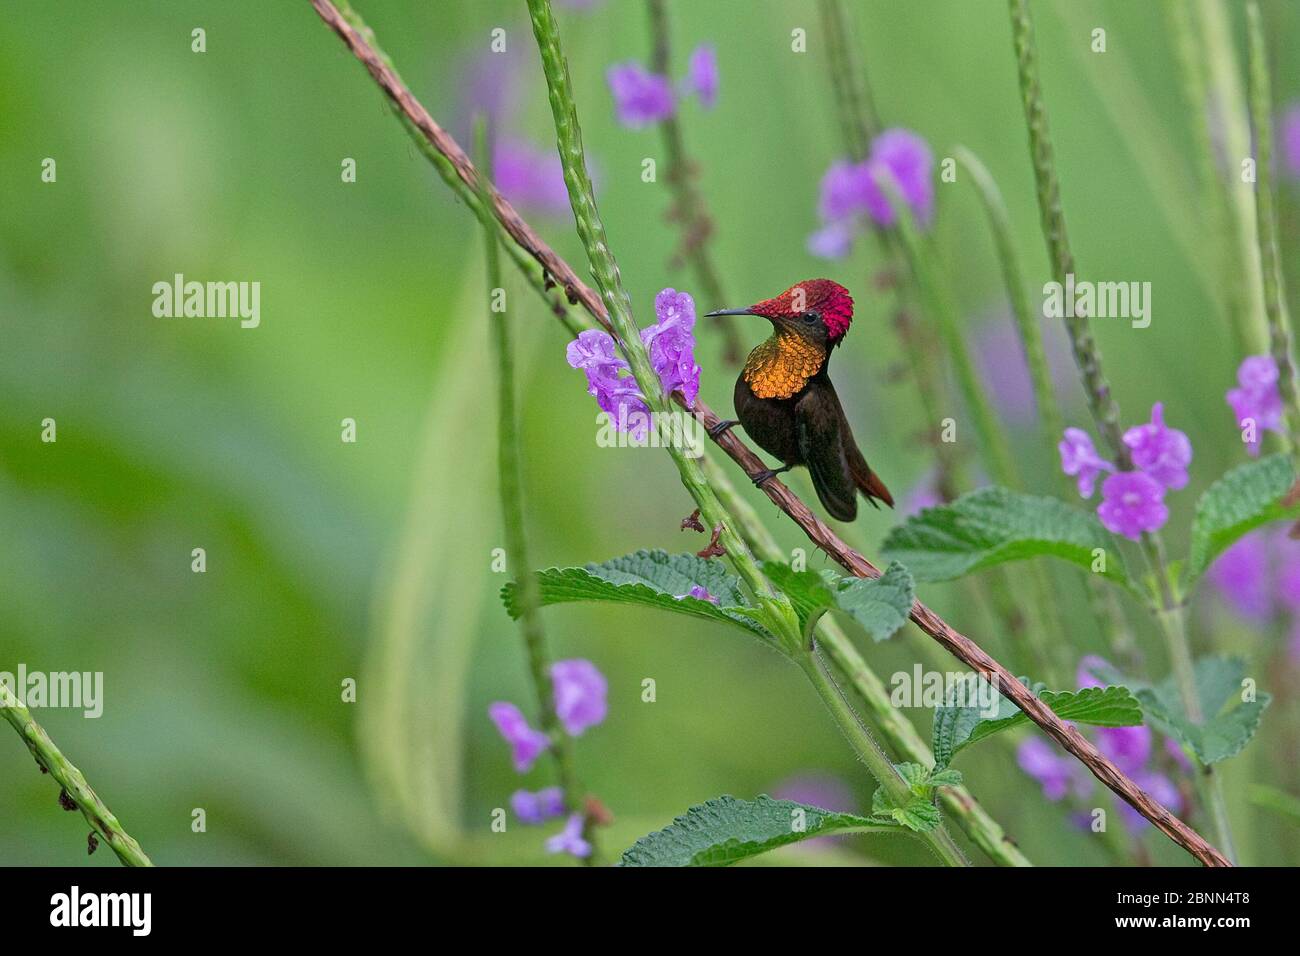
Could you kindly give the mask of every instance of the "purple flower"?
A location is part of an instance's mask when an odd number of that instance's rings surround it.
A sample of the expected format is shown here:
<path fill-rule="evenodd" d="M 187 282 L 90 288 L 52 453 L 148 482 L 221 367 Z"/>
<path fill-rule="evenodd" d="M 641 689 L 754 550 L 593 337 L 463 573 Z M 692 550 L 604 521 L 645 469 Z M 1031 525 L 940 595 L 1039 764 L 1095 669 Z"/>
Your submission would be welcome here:
<path fill-rule="evenodd" d="M 549 787 L 533 793 L 525 790 L 518 790 L 511 796 L 511 804 L 515 814 L 521 822 L 530 825 L 539 825 L 564 814 L 564 796 L 561 787 Z"/>
<path fill-rule="evenodd" d="M 579 858 L 585 858 L 591 855 L 592 849 L 591 844 L 583 838 L 584 821 L 581 815 L 577 813 L 570 815 L 562 831 L 546 840 L 545 849 L 550 853 L 566 853 Z"/>
<path fill-rule="evenodd" d="M 689 90 L 693 90 L 703 107 L 710 109 L 716 104 L 719 81 L 719 75 L 715 48 L 708 44 L 697 47 L 689 57 L 686 85 Z"/>
<path fill-rule="evenodd" d="M 1097 510 L 1098 517 L 1108 530 L 1137 541 L 1143 532 L 1157 531 L 1168 519 L 1169 511 L 1163 500 L 1165 489 L 1161 484 L 1144 472 L 1124 472 L 1108 476 L 1102 486 L 1102 501 Z"/>
<path fill-rule="evenodd" d="M 1098 728 L 1098 749 L 1126 774 L 1138 773 L 1147 763 L 1151 754 L 1152 740 L 1151 731 L 1147 726 L 1141 724 L 1130 726 Z"/>
<path fill-rule="evenodd" d="M 527 772 L 540 754 L 548 748 L 549 740 L 545 734 L 532 728 L 518 707 L 508 702 L 495 702 L 489 706 L 488 712 L 503 737 L 511 748 L 515 769 L 521 773 Z"/>
<path fill-rule="evenodd" d="M 1192 449 L 1190 441 L 1184 432 L 1166 427 L 1163 418 L 1163 403 L 1158 402 L 1153 406 L 1150 423 L 1129 428 L 1123 435 L 1123 441 L 1131 450 L 1133 462 L 1137 467 L 1169 490 L 1176 490 L 1186 486 L 1189 480 L 1187 468 L 1192 458 Z"/>
<path fill-rule="evenodd" d="M 936 507 L 944 503 L 937 485 L 938 476 L 937 469 L 931 469 L 904 495 L 901 512 L 905 517 L 920 513 L 924 509 Z"/>
<path fill-rule="evenodd" d="M 692 332 L 696 317 L 693 299 L 689 294 L 666 287 L 656 296 L 655 305 L 657 323 L 642 330 L 641 335 L 650 357 L 651 363 L 662 384 L 665 394 L 670 395 L 675 391 L 681 392 L 688 406 L 693 406 L 698 394 L 701 370 L 694 358 L 695 339 Z"/>
<path fill-rule="evenodd" d="M 1294 177 L 1300 178 L 1300 104 L 1294 104 L 1287 111 L 1282 122 L 1281 145 L 1281 152 L 1288 172 Z"/>
<path fill-rule="evenodd" d="M 920 226 L 924 227 L 932 221 L 934 203 L 933 158 L 928 146 L 920 136 L 906 129 L 896 128 L 882 132 L 874 141 L 868 159 L 858 163 L 842 159 L 832 163 L 822 178 L 818 211 L 824 226 L 808 238 L 808 250 L 814 255 L 839 259 L 850 252 L 853 239 L 865 217 L 886 228 L 896 223 L 896 213 L 881 182 L 888 177 Z"/>
<path fill-rule="evenodd" d="M 580 331 L 578 338 L 567 345 L 566 358 L 570 367 L 583 370 L 587 376 L 589 393 L 595 396 L 599 407 L 609 415 L 616 431 L 627 431 L 639 440 L 645 437 L 648 429 L 649 409 L 625 361 L 616 354 L 614 340 L 609 333 L 598 329 Z"/>
<path fill-rule="evenodd" d="M 807 251 L 812 255 L 819 258 L 837 259 L 846 257 L 850 252 L 856 233 L 853 223 L 849 220 L 829 223 L 809 236 L 807 242 Z"/>
<path fill-rule="evenodd" d="M 1038 737 L 1028 737 L 1017 747 L 1017 762 L 1021 769 L 1041 785 L 1045 797 L 1052 801 L 1059 801 L 1072 792 L 1077 797 L 1085 796 L 1089 790 L 1087 772 L 1073 760 L 1059 754 L 1045 741 Z"/>
<path fill-rule="evenodd" d="M 1282 433 L 1283 406 L 1278 386 L 1278 370 L 1274 359 L 1270 355 L 1248 356 L 1241 364 L 1238 370 L 1238 388 L 1230 389 L 1226 394 L 1226 400 L 1232 409 L 1240 427 L 1244 427 L 1248 419 L 1254 422 L 1254 441 L 1248 443 L 1248 451 L 1253 456 L 1259 456 L 1261 433 L 1265 429 Z"/>
<path fill-rule="evenodd" d="M 899 128 L 884 130 L 873 142 L 871 154 L 867 162 L 868 173 L 865 185 L 867 209 L 874 220 L 882 226 L 892 226 L 896 219 L 896 214 L 879 182 L 882 174 L 891 175 L 895 182 L 895 188 L 911 210 L 919 225 L 927 226 L 933 217 L 934 187 L 932 178 L 933 156 L 925 140 L 910 130 Z"/>
<path fill-rule="evenodd" d="M 1061 458 L 1061 465 L 1065 475 L 1077 477 L 1077 487 L 1082 498 L 1090 498 L 1093 494 L 1097 477 L 1103 471 L 1115 472 L 1115 465 L 1100 458 L 1088 433 L 1079 428 L 1067 428 L 1064 432 L 1064 436 L 1058 447 Z"/>
<path fill-rule="evenodd" d="M 565 215 L 571 210 L 560 159 L 553 150 L 540 149 L 524 141 L 502 137 L 493 146 L 493 179 L 500 192 L 516 206 L 554 215 Z"/>
<path fill-rule="evenodd" d="M 686 594 L 676 596 L 679 600 L 685 597 L 689 597 L 710 602 L 716 605 L 720 603 L 719 598 L 712 596 L 702 585 L 693 585 Z"/>
<path fill-rule="evenodd" d="M 1288 532 L 1280 531 L 1275 539 L 1276 548 L 1280 555 L 1278 578 L 1278 597 L 1280 602 L 1293 612 L 1300 612 L 1300 541 L 1291 537 Z"/>
<path fill-rule="evenodd" d="M 550 669 L 557 716 L 570 736 L 580 736 L 587 728 L 598 724 L 605 719 L 607 712 L 607 681 L 592 662 L 584 659 L 572 659 L 555 662 Z"/>
<path fill-rule="evenodd" d="M 607 81 L 614 99 L 618 121 L 630 128 L 640 128 L 670 117 L 675 111 L 675 100 L 671 84 L 666 77 L 648 72 L 638 64 L 631 62 L 611 66 L 607 72 Z"/>
<path fill-rule="evenodd" d="M 1148 770 L 1142 770 L 1129 774 L 1130 778 L 1154 799 L 1175 814 L 1181 814 L 1184 808 L 1181 793 L 1171 780 L 1163 774 Z M 1147 819 L 1125 801 L 1116 798 L 1116 804 L 1126 828 L 1132 833 L 1139 833 L 1151 824 Z"/>
<path fill-rule="evenodd" d="M 1243 617 L 1259 622 L 1268 620 L 1272 613 L 1273 603 L 1269 578 L 1270 552 L 1267 532 L 1257 529 L 1245 535 L 1224 551 L 1209 568 L 1208 577 L 1227 602 Z"/>

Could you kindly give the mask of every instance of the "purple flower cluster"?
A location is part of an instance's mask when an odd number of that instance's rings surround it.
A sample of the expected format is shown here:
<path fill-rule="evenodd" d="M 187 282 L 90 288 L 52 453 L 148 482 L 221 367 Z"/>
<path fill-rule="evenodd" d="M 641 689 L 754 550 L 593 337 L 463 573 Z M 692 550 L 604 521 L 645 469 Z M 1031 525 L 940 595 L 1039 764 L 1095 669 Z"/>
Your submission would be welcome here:
<path fill-rule="evenodd" d="M 1269 430 L 1279 433 L 1283 432 L 1283 406 L 1279 388 L 1279 372 L 1275 361 L 1270 355 L 1248 356 L 1240 365 L 1237 373 L 1238 387 L 1226 392 L 1226 401 L 1232 409 L 1247 445 L 1249 454 L 1257 457 L 1260 453 L 1262 431 Z"/>
<path fill-rule="evenodd" d="M 589 393 L 596 397 L 599 407 L 608 414 L 616 430 L 628 432 L 640 441 L 648 430 L 649 409 L 624 359 L 618 355 L 612 335 L 602 330 L 585 330 L 566 349 L 566 360 L 571 367 L 583 370 L 587 376 Z M 689 294 L 668 288 L 656 295 L 655 306 L 657 322 L 641 331 L 641 337 L 665 394 L 681 392 L 688 405 L 693 405 L 698 394 L 701 370 L 694 358 L 695 341 L 693 331 L 696 318 L 694 301 Z"/>
<path fill-rule="evenodd" d="M 1169 776 L 1153 765 L 1152 732 L 1145 724 L 1125 727 L 1097 728 L 1097 748 L 1139 786 L 1175 813 L 1183 812 L 1182 795 Z M 1022 770 L 1039 783 L 1046 798 L 1054 802 L 1070 797 L 1081 802 L 1093 791 L 1091 777 L 1080 763 L 1048 743 L 1039 736 L 1026 738 L 1017 749 L 1017 761 Z M 1078 672 L 1079 689 L 1104 686 L 1091 672 L 1095 666 L 1108 667 L 1105 661 L 1094 656 L 1087 656 L 1081 660 Z M 1125 802 L 1119 801 L 1117 805 L 1127 828 L 1135 834 L 1150 824 L 1145 818 Z M 1172 763 L 1189 772 L 1191 766 L 1181 748 L 1171 740 L 1165 740 L 1165 753 Z"/>
<path fill-rule="evenodd" d="M 641 128 L 668 119 L 676 113 L 679 98 L 694 95 L 705 108 L 712 108 L 716 102 L 719 84 L 719 75 L 715 48 L 710 45 L 701 45 L 691 53 L 686 74 L 677 90 L 667 76 L 651 72 L 635 62 L 616 64 L 607 70 L 607 81 L 614 100 L 616 115 L 620 123 L 629 128 Z"/>
<path fill-rule="evenodd" d="M 1221 554 L 1211 566 L 1207 575 L 1227 604 L 1245 619 L 1257 623 L 1265 623 L 1277 619 L 1290 620 L 1289 657 L 1300 668 L 1300 541 L 1290 537 L 1285 527 L 1258 529 L 1244 536 Z"/>
<path fill-rule="evenodd" d="M 556 661 L 551 667 L 550 674 L 557 717 L 565 732 L 575 737 L 603 721 L 607 714 L 607 681 L 591 661 L 581 659 Z M 540 755 L 551 746 L 546 733 L 532 727 L 518 707 L 511 702 L 497 701 L 489 706 L 488 713 L 510 748 L 514 767 L 520 773 L 527 773 Z M 530 825 L 538 825 L 564 815 L 566 809 L 562 790 L 556 786 L 533 792 L 520 789 L 511 796 L 511 806 L 520 821 Z M 562 832 L 548 839 L 546 845 L 549 852 L 567 852 L 579 857 L 590 856 L 591 846 L 583 837 L 585 822 L 581 814 L 575 813 L 570 815 Z"/>
<path fill-rule="evenodd" d="M 821 258 L 841 258 L 847 255 L 864 222 L 890 228 L 898 219 L 882 182 L 889 178 L 920 226 L 927 226 L 932 219 L 934 206 L 933 155 L 927 143 L 917 134 L 904 128 L 893 128 L 880 133 L 873 142 L 870 155 L 860 163 L 843 160 L 833 163 L 822 178 L 818 211 L 823 225 L 807 239 L 810 253 Z"/>
<path fill-rule="evenodd" d="M 1153 406 L 1150 422 L 1130 428 L 1123 435 L 1124 444 L 1128 447 L 1136 471 L 1118 472 L 1114 464 L 1100 457 L 1089 434 L 1081 429 L 1067 427 L 1059 447 L 1063 472 L 1075 478 L 1081 498 L 1091 498 L 1098 478 L 1104 471 L 1109 473 L 1102 484 L 1102 500 L 1097 509 L 1098 518 L 1109 531 L 1136 540 L 1144 533 L 1159 530 L 1166 522 L 1170 513 L 1163 497 L 1166 491 L 1184 488 L 1189 481 L 1188 468 L 1192 458 L 1192 447 L 1186 433 L 1165 425 L 1162 402 Z"/>

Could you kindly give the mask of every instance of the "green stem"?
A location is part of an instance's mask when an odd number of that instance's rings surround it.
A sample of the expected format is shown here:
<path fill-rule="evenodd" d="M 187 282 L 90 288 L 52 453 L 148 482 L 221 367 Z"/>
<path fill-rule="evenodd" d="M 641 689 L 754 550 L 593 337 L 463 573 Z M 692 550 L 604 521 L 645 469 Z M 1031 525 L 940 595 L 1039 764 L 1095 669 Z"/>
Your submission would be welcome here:
<path fill-rule="evenodd" d="M 557 140 L 557 146 L 578 231 L 596 284 L 621 348 L 648 407 L 657 417 L 668 413 L 667 405 L 633 317 L 630 300 L 623 286 L 617 262 L 609 246 L 588 173 L 568 67 L 549 0 L 528 0 L 528 7 L 547 82 Z M 702 473 L 698 462 L 675 442 L 668 441 L 667 445 L 682 480 L 710 527 L 719 530 L 719 539 L 734 567 L 767 613 L 771 628 L 789 652 L 799 649 L 799 627 L 788 599 L 773 592 Z"/>
<path fill-rule="evenodd" d="M 540 612 L 541 602 L 537 580 L 530 570 L 525 527 L 515 391 L 514 359 L 508 311 L 503 306 L 500 312 L 489 311 L 492 347 L 497 366 L 499 494 L 505 534 L 507 564 L 514 572 L 520 610 L 520 624 L 530 676 L 539 707 L 539 725 L 548 738 L 567 812 L 584 814 L 584 836 L 592 846 L 592 853 L 583 861 L 591 865 L 599 860 L 593 821 L 584 813 L 574 762 L 572 740 L 561 727 L 555 705 L 550 656 Z M 499 248 L 499 229 L 486 194 L 480 194 L 478 211 L 485 237 L 486 270 L 488 301 L 494 303 L 502 287 Z M 476 130 L 476 144 L 484 183 L 489 182 L 492 175 L 485 123 L 480 120 Z"/>
<path fill-rule="evenodd" d="M 713 230 L 713 222 L 702 194 L 695 184 L 695 165 L 686 152 L 681 125 L 675 112 L 658 123 L 664 146 L 665 176 L 674 196 L 670 219 L 679 224 L 682 233 L 678 256 L 690 264 L 705 300 L 716 309 L 728 305 L 709 245 Z M 648 0 L 653 43 L 652 70 L 662 76 L 671 75 L 671 44 L 665 0 Z M 714 321 L 724 336 L 724 360 L 731 365 L 738 365 L 743 355 L 743 346 L 733 316 L 715 316 Z"/>
<path fill-rule="evenodd" d="M 0 713 L 16 730 L 41 768 L 48 772 L 78 807 L 92 828 L 109 846 L 125 866 L 153 866 L 152 862 L 135 839 L 128 834 L 114 815 L 90 786 L 81 771 L 67 759 L 40 725 L 35 722 L 26 706 L 15 697 L 4 684 L 0 684 Z"/>
<path fill-rule="evenodd" d="M 800 665 L 851 746 L 897 807 L 905 805 L 912 795 L 909 785 L 899 774 L 888 756 L 859 720 L 842 692 L 832 679 L 819 655 L 814 651 L 799 658 Z M 941 824 L 933 830 L 917 833 L 947 866 L 969 866 L 968 862 L 947 830 Z"/>
<path fill-rule="evenodd" d="M 1186 635 L 1185 615 L 1181 605 L 1161 610 L 1158 614 L 1175 678 L 1189 721 L 1198 725 L 1203 722 L 1196 683 L 1195 670 Z M 1202 764 L 1198 775 L 1197 786 L 1213 821 L 1222 851 L 1229 860 L 1236 864 L 1237 854 L 1221 779 L 1212 765 Z"/>
<path fill-rule="evenodd" d="M 1014 47 L 1017 57 L 1019 83 L 1028 130 L 1032 164 L 1035 175 L 1042 228 L 1055 280 L 1064 286 L 1068 275 L 1075 275 L 1075 265 L 1068 238 L 1049 133 L 1047 115 L 1039 78 L 1032 19 L 1027 0 L 1009 0 Z M 1091 413 L 1105 442 L 1121 458 L 1122 471 L 1128 467 L 1129 455 L 1121 440 L 1118 408 L 1101 365 L 1101 358 L 1087 316 L 1071 314 L 1065 320 L 1074 358 L 1080 372 Z"/>
<path fill-rule="evenodd" d="M 987 217 L 1001 268 L 1005 289 L 1009 300 L 1032 383 L 1044 443 L 1047 448 L 1054 448 L 1063 433 L 1064 423 L 1055 394 L 1039 325 L 1040 315 L 1031 305 L 1023 272 L 1015 248 L 1009 216 L 1000 191 L 987 169 L 973 152 L 962 146 L 957 146 L 953 152 L 958 163 L 965 168 L 975 186 Z"/>
<path fill-rule="evenodd" d="M 854 689 L 886 740 L 905 759 L 930 767 L 934 765 L 933 754 L 912 723 L 892 702 L 885 684 L 860 654 L 849 636 L 833 618 L 825 616 L 818 622 L 815 633 L 818 645 L 825 648 L 833 664 Z M 968 837 L 996 863 L 1003 866 L 1032 866 L 1030 862 L 964 786 L 940 789 L 940 801 Z M 724 470 L 706 453 L 702 461 L 706 476 L 737 521 L 749 547 L 764 561 L 785 561 L 787 557 L 751 505 L 739 495 Z"/>
<path fill-rule="evenodd" d="M 1218 293 L 1220 307 L 1227 319 L 1238 354 L 1250 354 L 1251 350 L 1244 324 L 1240 319 L 1245 310 L 1244 275 L 1236 248 L 1229 197 L 1224 185 L 1224 174 L 1220 171 L 1209 115 L 1210 100 L 1205 67 L 1205 59 L 1195 22 L 1197 15 L 1195 7 L 1186 0 L 1164 0 L 1164 8 L 1182 80 L 1184 98 L 1196 140 L 1195 161 L 1196 173 L 1201 191 L 1201 212 L 1208 224 L 1206 240 L 1212 245 L 1221 270 L 1219 282 L 1210 286 L 1212 292 Z"/>
<path fill-rule="evenodd" d="M 1208 71 L 1208 91 L 1218 112 L 1215 118 L 1221 136 L 1228 169 L 1222 185 L 1235 239 L 1235 265 L 1238 271 L 1243 306 L 1236 316 L 1241 335 L 1250 345 L 1251 355 L 1267 352 L 1269 339 L 1260 273 L 1260 250 L 1257 242 L 1256 211 L 1250 188 L 1241 182 L 1240 163 L 1251 154 L 1251 132 L 1242 91 L 1234 39 L 1226 6 L 1221 0 L 1200 0 L 1198 10 L 1203 37 L 1204 61 Z"/>
<path fill-rule="evenodd" d="M 1264 299 L 1268 323 L 1271 351 L 1279 372 L 1279 387 L 1285 411 L 1288 449 L 1296 466 L 1300 469 L 1300 400 L 1297 396 L 1296 369 L 1292 353 L 1292 333 L 1279 257 L 1275 203 L 1272 179 L 1273 141 L 1273 124 L 1269 72 L 1262 21 L 1258 4 L 1252 0 L 1246 6 L 1248 27 L 1250 79 L 1249 88 L 1250 109 L 1256 144 L 1256 219 Z"/>

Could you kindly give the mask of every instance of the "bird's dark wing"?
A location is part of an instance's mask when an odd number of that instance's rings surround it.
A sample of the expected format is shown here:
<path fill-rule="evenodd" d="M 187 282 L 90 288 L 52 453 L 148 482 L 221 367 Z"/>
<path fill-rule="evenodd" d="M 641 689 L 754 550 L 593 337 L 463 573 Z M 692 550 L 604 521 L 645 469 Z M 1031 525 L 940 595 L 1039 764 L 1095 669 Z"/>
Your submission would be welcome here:
<path fill-rule="evenodd" d="M 857 514 L 857 488 L 844 453 L 844 437 L 839 402 L 829 382 L 813 380 L 795 403 L 796 434 L 802 459 L 806 463 L 821 503 L 832 516 L 841 521 L 853 521 Z"/>

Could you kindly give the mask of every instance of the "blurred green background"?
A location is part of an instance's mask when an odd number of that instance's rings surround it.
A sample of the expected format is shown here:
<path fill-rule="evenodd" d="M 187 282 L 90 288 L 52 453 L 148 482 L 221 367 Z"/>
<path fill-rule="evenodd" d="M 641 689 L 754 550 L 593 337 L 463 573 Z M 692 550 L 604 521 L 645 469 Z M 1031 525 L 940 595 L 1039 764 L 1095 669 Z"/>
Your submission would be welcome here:
<path fill-rule="evenodd" d="M 493 699 L 533 707 L 517 632 L 500 607 L 490 551 L 501 544 L 480 230 L 404 134 L 366 72 L 303 2 L 8 2 L 0 44 L 0 669 L 104 671 L 106 707 L 98 721 L 61 709 L 35 713 L 156 862 L 171 864 L 544 863 L 539 830 L 489 832 L 490 815 L 520 783 L 485 712 Z M 1192 129 L 1160 3 L 1035 3 L 1044 78 L 1071 236 L 1084 273 L 1153 283 L 1153 325 L 1095 324 L 1127 421 L 1142 422 L 1156 399 L 1196 448 L 1191 488 L 1171 496 L 1170 538 L 1181 552 L 1196 493 L 1244 456 L 1223 397 L 1240 359 L 1214 303 Z M 900 497 L 925 478 L 930 456 L 876 275 L 880 247 L 862 240 L 849 260 L 827 264 L 807 254 L 821 174 L 842 153 L 813 3 L 796 0 L 671 2 L 676 70 L 698 42 L 717 45 L 722 88 L 716 109 L 682 108 L 683 132 L 717 222 L 715 252 L 730 301 L 700 307 L 741 306 L 822 273 L 848 284 L 860 303 L 853 332 L 836 357 L 836 381 L 871 463 Z M 720 628 L 622 608 L 558 607 L 544 615 L 556 657 L 590 657 L 610 679 L 610 718 L 576 743 L 580 777 L 617 817 L 601 841 L 613 854 L 694 804 L 724 792 L 748 798 L 811 772 L 838 778 L 863 808 L 873 789 L 796 667 Z M 531 554 L 538 566 L 578 564 L 646 547 L 699 548 L 677 525 L 692 506 L 663 452 L 597 448 L 594 403 L 563 358 L 567 335 L 513 276 Z M 1047 275 L 1004 2 L 854 3 L 858 47 L 885 123 L 917 129 L 943 158 L 959 142 L 979 153 L 1005 192 L 1034 297 Z M 641 158 L 660 156 L 659 135 L 617 125 L 603 73 L 612 62 L 649 59 L 648 17 L 638 0 L 559 11 L 609 237 L 643 325 L 659 288 L 692 288 L 688 272 L 667 266 L 676 242 L 665 182 L 642 183 Z M 446 126 L 463 136 L 469 72 L 499 26 L 524 67 L 510 132 L 548 144 L 549 113 L 522 1 L 357 2 L 412 90 Z M 1193 642 L 1247 653 L 1275 700 L 1256 742 L 1223 770 L 1244 861 L 1295 862 L 1296 831 L 1248 801 L 1251 782 L 1297 791 L 1295 671 L 1267 666 L 1281 638 L 1243 627 L 1205 596 L 1194 605 Z M 960 762 L 972 789 L 1036 863 L 1107 864 L 1116 858 L 1016 768 L 1011 742 L 1000 742 Z M 58 809 L 55 791 L 9 729 L 0 729 L 0 860 L 13 864 L 84 864 L 84 821 Z M 990 238 L 972 188 L 940 184 L 934 239 L 972 337 L 994 335 L 1007 310 Z M 151 286 L 180 272 L 190 279 L 261 281 L 261 327 L 219 319 L 155 319 Z M 1015 668 L 1018 653 L 956 589 L 927 588 L 925 599 Z M 910 841 L 887 841 L 783 852 L 787 861 L 925 862 Z M 949 663 L 914 628 L 865 652 L 879 673 Z M 1300 14 L 1271 5 L 1279 104 L 1300 94 L 1293 49 Z M 1031 416 L 1012 431 L 1033 489 L 1057 491 L 1054 454 L 1037 439 Z M 728 412 L 733 378 L 714 334 L 700 329 L 704 398 Z M 1077 586 L 1066 587 L 1070 658 L 1106 649 Z M 575 267 L 582 262 L 569 218 L 529 216 Z M 868 510 L 845 534 L 873 554 L 895 516 Z M 1294 263 L 1296 182 L 1283 180 L 1283 259 Z M 759 494 L 744 489 L 787 547 L 805 543 Z M 1133 614 L 1154 677 L 1167 671 L 1156 636 Z M 1078 386 L 1065 374 L 1059 390 L 1073 424 L 1086 424 Z M 1151 832 L 1141 840 L 1155 861 L 1188 859 Z M 808 30 L 809 53 L 790 53 L 792 28 Z M 1108 30 L 1108 53 L 1088 51 L 1095 26 Z M 39 441 L 43 418 L 57 419 L 58 443 Z M 341 702 L 340 683 L 359 680 L 359 703 Z M 190 572 L 192 548 L 207 549 L 207 573 Z M 340 442 L 342 418 L 358 421 L 358 442 Z M 551 781 L 544 762 L 523 782 L 532 789 Z M 57 183 L 40 181 L 43 158 L 57 159 Z M 194 807 L 207 810 L 207 833 L 190 832 Z M 641 703 L 643 678 L 656 679 L 658 702 Z M 357 160 L 357 182 L 340 182 L 343 158 Z M 206 29 L 207 52 L 190 52 L 193 28 Z M 90 864 L 117 865 L 106 848 Z"/>

